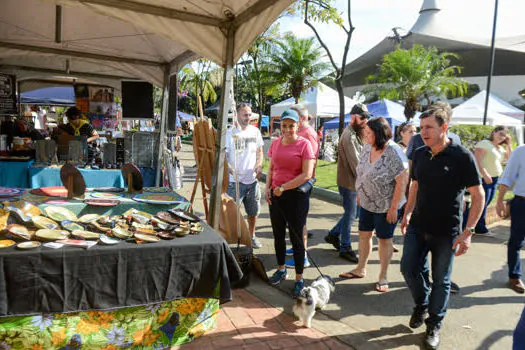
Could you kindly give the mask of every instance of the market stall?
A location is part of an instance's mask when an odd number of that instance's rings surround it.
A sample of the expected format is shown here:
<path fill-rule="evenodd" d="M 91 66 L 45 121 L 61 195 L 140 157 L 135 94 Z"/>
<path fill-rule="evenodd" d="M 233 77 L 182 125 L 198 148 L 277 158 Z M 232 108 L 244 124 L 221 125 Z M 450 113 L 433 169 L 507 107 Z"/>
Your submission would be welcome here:
<path fill-rule="evenodd" d="M 137 346 L 166 347 L 186 342 L 215 326 L 215 317 L 221 303 L 231 299 L 230 283 L 239 279 L 242 275 L 226 242 L 205 223 L 183 210 L 190 206 L 183 197 L 162 188 L 154 188 L 141 194 L 132 194 L 116 192 L 89 192 L 82 198 L 49 197 L 22 190 L 9 193 L 7 189 L 0 191 L 4 195 L 16 195 L 17 202 L 4 202 L 4 210 L 0 210 L 0 223 L 3 234 L 0 240 L 0 266 L 0 334 L 11 334 L 10 343 L 13 348 L 29 348 L 36 346 L 55 348 L 66 346 L 74 342 L 100 348 L 111 345 L 132 347 Z M 93 199 L 112 201 L 114 206 L 94 206 L 87 203 Z"/>
<path fill-rule="evenodd" d="M 168 129 L 168 110 L 176 110 L 176 94 L 169 93 L 177 87 L 176 74 L 186 63 L 199 57 L 210 59 L 224 68 L 223 91 L 228 91 L 232 85 L 233 63 L 244 53 L 254 39 L 272 23 L 294 1 L 290 0 L 265 1 L 231 0 L 206 2 L 197 6 L 186 1 L 171 1 L 152 0 L 147 2 L 54 0 L 9 0 L 0 2 L 0 32 L 4 33 L 0 46 L 0 68 L 4 73 L 20 78 L 65 75 L 74 78 L 85 77 L 114 86 L 119 86 L 123 80 L 143 80 L 163 87 L 162 114 L 156 159 L 160 165 L 165 153 Z M 117 310 L 113 313 L 92 311 L 69 314 L 58 314 L 48 315 L 41 312 L 31 319 L 4 319 L 0 322 L 1 332 L 8 346 L 27 348 L 32 340 L 38 349 L 40 340 L 51 338 L 51 344 L 39 348 L 79 348 L 81 344 L 89 347 L 102 337 L 108 338 L 105 346 L 95 345 L 94 348 L 148 347 L 166 348 L 157 342 L 176 344 L 202 334 L 215 319 L 215 308 L 204 307 L 199 298 L 180 299 L 178 304 L 152 304 Z M 225 93 L 222 98 L 218 126 L 218 146 L 220 151 L 216 153 L 214 173 L 222 175 L 224 164 L 224 151 L 227 116 L 232 94 Z M 219 210 L 221 202 L 222 176 L 215 176 L 210 203 L 210 223 L 217 229 L 219 222 Z M 184 314 L 199 324 L 193 329 L 183 319 Z M 28 336 L 22 346 L 18 334 L 22 329 Z M 137 322 L 137 328 L 127 329 L 128 322 Z M 156 184 L 160 181 L 161 168 L 157 167 Z M 233 271 L 229 276 L 232 280 L 236 277 Z M 205 309 L 198 318 L 194 314 Z M 221 282 L 221 289 L 230 286 Z M 3 289 L 8 284 L 1 280 Z M 128 287 L 139 289 L 141 285 Z M 157 324 L 147 323 L 153 319 Z M 38 271 L 37 264 L 32 271 Z M 99 262 L 96 257 L 91 262 Z M 98 287 L 90 285 L 96 291 Z"/>

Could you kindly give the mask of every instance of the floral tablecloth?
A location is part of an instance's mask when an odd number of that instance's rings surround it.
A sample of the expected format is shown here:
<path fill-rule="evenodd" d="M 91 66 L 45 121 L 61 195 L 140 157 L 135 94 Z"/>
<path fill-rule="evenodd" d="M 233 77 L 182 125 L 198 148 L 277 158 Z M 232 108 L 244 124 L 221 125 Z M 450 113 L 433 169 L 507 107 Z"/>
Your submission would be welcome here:
<path fill-rule="evenodd" d="M 173 346 L 188 342 L 202 335 L 207 331 L 216 327 L 216 316 L 219 311 L 219 299 L 188 298 L 144 306 L 127 308 L 104 312 L 98 311 L 92 311 L 67 314 L 54 314 L 0 318 L 0 349 L 58 349 L 62 350 L 83 349 L 101 349 L 112 350 L 129 348 L 156 349 L 168 349 Z"/>

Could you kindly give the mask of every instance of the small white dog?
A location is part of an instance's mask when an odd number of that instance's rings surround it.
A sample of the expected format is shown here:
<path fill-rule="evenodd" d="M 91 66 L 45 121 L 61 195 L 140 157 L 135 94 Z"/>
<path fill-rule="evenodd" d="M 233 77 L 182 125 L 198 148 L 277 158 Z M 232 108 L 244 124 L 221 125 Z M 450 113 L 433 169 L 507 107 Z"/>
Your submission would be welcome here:
<path fill-rule="evenodd" d="M 302 322 L 305 327 L 310 328 L 311 326 L 311 321 L 317 309 L 322 309 L 328 304 L 331 294 L 335 289 L 335 282 L 328 276 L 320 276 L 308 287 L 303 288 L 300 294 L 296 299 L 296 303 L 293 307 L 294 314 L 298 317 L 300 322 Z"/>

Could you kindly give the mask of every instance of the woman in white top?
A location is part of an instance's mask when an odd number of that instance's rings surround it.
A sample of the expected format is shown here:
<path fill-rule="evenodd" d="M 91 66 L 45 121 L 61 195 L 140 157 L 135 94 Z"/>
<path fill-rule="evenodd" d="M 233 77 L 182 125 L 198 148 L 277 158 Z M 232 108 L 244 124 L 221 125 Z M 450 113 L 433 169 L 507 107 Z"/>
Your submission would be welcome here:
<path fill-rule="evenodd" d="M 499 176 L 503 173 L 503 162 L 506 162 L 511 152 L 511 139 L 508 133 L 508 129 L 503 126 L 497 126 L 491 133 L 488 140 L 483 140 L 477 143 L 475 147 L 474 153 L 479 170 L 483 180 L 482 184 L 485 192 L 485 206 L 482 215 L 475 228 L 475 232 L 479 234 L 486 234 L 490 232 L 486 226 L 486 209 L 494 197 Z"/>
<path fill-rule="evenodd" d="M 417 133 L 416 127 L 413 123 L 409 122 L 405 122 L 399 126 L 399 134 L 401 138 L 401 139 L 398 143 L 398 144 L 403 150 L 406 153 L 407 148 L 410 141 L 413 135 Z"/>
<path fill-rule="evenodd" d="M 356 182 L 357 200 L 360 207 L 359 226 L 359 262 L 356 268 L 349 272 L 341 273 L 340 278 L 362 278 L 366 276 L 366 267 L 372 248 L 372 237 L 374 230 L 378 239 L 379 258 L 381 267 L 378 282 L 375 287 L 377 292 L 388 292 L 387 270 L 392 256 L 393 248 L 392 239 L 397 220 L 398 211 L 404 203 L 404 195 L 408 178 L 408 162 L 406 156 L 398 145 L 391 140 L 392 132 L 387 121 L 380 116 L 369 120 L 364 130 L 366 144 L 363 148 L 356 171 L 357 175 Z"/>

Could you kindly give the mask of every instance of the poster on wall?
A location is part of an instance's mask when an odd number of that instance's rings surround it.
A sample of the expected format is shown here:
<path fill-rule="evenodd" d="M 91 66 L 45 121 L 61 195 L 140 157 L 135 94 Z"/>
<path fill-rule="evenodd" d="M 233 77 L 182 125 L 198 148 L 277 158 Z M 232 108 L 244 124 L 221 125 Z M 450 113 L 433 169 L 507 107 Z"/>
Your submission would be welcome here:
<path fill-rule="evenodd" d="M 76 102 L 76 107 L 83 113 L 88 113 L 89 111 L 89 95 L 88 86 L 84 84 L 75 84 L 74 87 Z"/>
<path fill-rule="evenodd" d="M 0 73 L 0 115 L 13 115 L 17 114 L 16 86 L 16 77 L 13 75 L 9 75 Z"/>
<path fill-rule="evenodd" d="M 93 86 L 89 86 L 89 112 L 91 113 L 102 114 L 109 118 L 110 117 L 115 117 L 117 114 L 117 105 L 114 101 L 114 93 L 113 88 Z"/>

